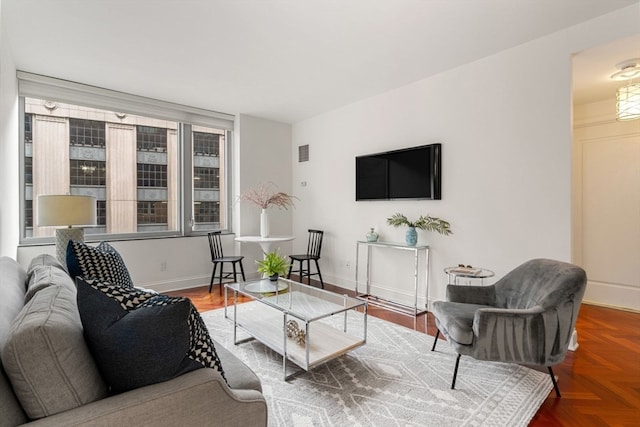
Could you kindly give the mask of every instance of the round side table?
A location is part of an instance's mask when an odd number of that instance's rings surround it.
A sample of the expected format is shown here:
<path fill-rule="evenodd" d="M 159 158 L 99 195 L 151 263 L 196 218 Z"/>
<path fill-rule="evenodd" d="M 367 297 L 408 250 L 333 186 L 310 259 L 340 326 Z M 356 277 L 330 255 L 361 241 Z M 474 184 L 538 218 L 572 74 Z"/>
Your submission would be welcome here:
<path fill-rule="evenodd" d="M 492 277 L 496 274 L 491 270 L 483 268 L 475 268 L 463 267 L 457 266 L 459 267 L 448 267 L 443 270 L 448 276 L 448 284 L 453 284 L 458 285 L 458 278 L 468 279 L 468 283 L 469 285 L 472 279 L 480 279 L 483 286 L 484 284 L 484 279 Z"/>

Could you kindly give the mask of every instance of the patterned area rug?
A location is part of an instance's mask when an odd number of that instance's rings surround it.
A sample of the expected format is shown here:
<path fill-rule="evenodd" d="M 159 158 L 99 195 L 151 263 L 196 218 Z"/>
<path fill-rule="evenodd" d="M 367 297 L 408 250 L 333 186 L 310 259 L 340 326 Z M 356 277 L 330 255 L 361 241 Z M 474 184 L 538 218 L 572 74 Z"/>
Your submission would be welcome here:
<path fill-rule="evenodd" d="M 462 356 L 455 390 L 450 389 L 456 355 L 445 341 L 439 342 L 435 352 L 430 351 L 434 337 L 369 316 L 367 343 L 338 358 L 283 382 L 282 357 L 255 340 L 233 346 L 233 322 L 224 318 L 223 308 L 201 314 L 214 340 L 228 348 L 255 371 L 262 381 L 263 391 L 269 406 L 269 426 L 523 426 L 527 425 L 551 390 L 552 384 L 548 374 L 517 365 L 510 364 L 479 362 L 469 357 Z"/>

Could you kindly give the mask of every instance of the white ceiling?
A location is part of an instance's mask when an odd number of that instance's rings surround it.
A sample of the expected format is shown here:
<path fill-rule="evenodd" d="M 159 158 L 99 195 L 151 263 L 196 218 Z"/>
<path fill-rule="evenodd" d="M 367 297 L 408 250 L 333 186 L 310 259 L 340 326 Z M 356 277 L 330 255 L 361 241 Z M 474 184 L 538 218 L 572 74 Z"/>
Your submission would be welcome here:
<path fill-rule="evenodd" d="M 2 35 L 6 37 L 17 69 L 232 114 L 242 113 L 292 123 L 430 76 L 640 1 L 635 0 L 193 0 L 1 0 Z M 576 75 L 576 89 L 583 94 L 589 83 Z M 609 68 L 622 59 L 615 58 Z"/>

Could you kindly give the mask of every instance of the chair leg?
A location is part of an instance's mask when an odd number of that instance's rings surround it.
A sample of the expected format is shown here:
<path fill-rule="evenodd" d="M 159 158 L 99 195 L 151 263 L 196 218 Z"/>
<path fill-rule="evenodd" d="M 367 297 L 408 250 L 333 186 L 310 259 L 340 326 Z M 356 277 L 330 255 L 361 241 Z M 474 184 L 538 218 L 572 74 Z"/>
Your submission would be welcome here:
<path fill-rule="evenodd" d="M 287 277 L 287 279 L 290 279 L 293 267 L 293 265 L 295 261 L 292 259 L 290 259 L 290 263 L 288 272 Z"/>
<path fill-rule="evenodd" d="M 246 281 L 245 275 L 243 267 L 243 264 L 241 260 L 239 263 L 242 277 L 243 281 Z"/>
<path fill-rule="evenodd" d="M 224 268 L 224 263 L 220 263 L 220 272 L 219 281 L 220 291 L 220 295 L 222 295 L 223 272 Z"/>
<path fill-rule="evenodd" d="M 314 260 L 316 267 L 317 272 L 320 280 L 322 290 L 323 288 L 324 290 L 324 285 L 322 277 L 319 266 L 318 261 L 314 259 Z"/>
<path fill-rule="evenodd" d="M 436 335 L 434 339 L 433 345 L 431 351 L 435 351 L 436 346 L 440 332 L 438 328 Z"/>
<path fill-rule="evenodd" d="M 557 382 L 551 366 L 549 366 L 548 369 L 555 391 L 557 397 L 560 398 L 561 396 Z"/>
<path fill-rule="evenodd" d="M 455 365 L 453 378 L 451 388 L 452 390 L 455 389 L 455 385 L 458 371 L 459 363 L 461 355 L 459 353 L 456 359 L 456 363 Z"/>
<path fill-rule="evenodd" d="M 213 268 L 212 274 L 211 277 L 210 284 L 208 292 L 211 293 L 212 288 L 215 276 L 217 265 L 217 263 L 214 263 Z"/>
<path fill-rule="evenodd" d="M 310 261 L 311 260 L 307 259 L 307 264 L 306 273 L 305 273 L 307 277 L 307 285 L 311 286 L 311 280 L 310 265 Z"/>
<path fill-rule="evenodd" d="M 233 274 L 233 279 L 237 284 L 237 278 L 236 263 L 234 262 L 232 262 Z M 222 282 L 220 285 L 220 290 L 222 296 Z"/>

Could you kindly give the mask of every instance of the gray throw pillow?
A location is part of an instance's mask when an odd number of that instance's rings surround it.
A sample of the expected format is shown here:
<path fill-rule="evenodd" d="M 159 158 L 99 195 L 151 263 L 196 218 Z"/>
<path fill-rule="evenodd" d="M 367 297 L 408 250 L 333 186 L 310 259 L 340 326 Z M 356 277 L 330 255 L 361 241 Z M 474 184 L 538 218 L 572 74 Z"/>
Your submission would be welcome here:
<path fill-rule="evenodd" d="M 205 367 L 216 369 L 224 377 L 224 373 L 212 341 L 201 317 L 189 299 L 125 288 L 96 280 L 79 277 L 75 281 L 78 289 L 78 306 L 85 332 L 86 340 L 104 378 L 114 394 L 168 380 L 193 370 Z"/>

